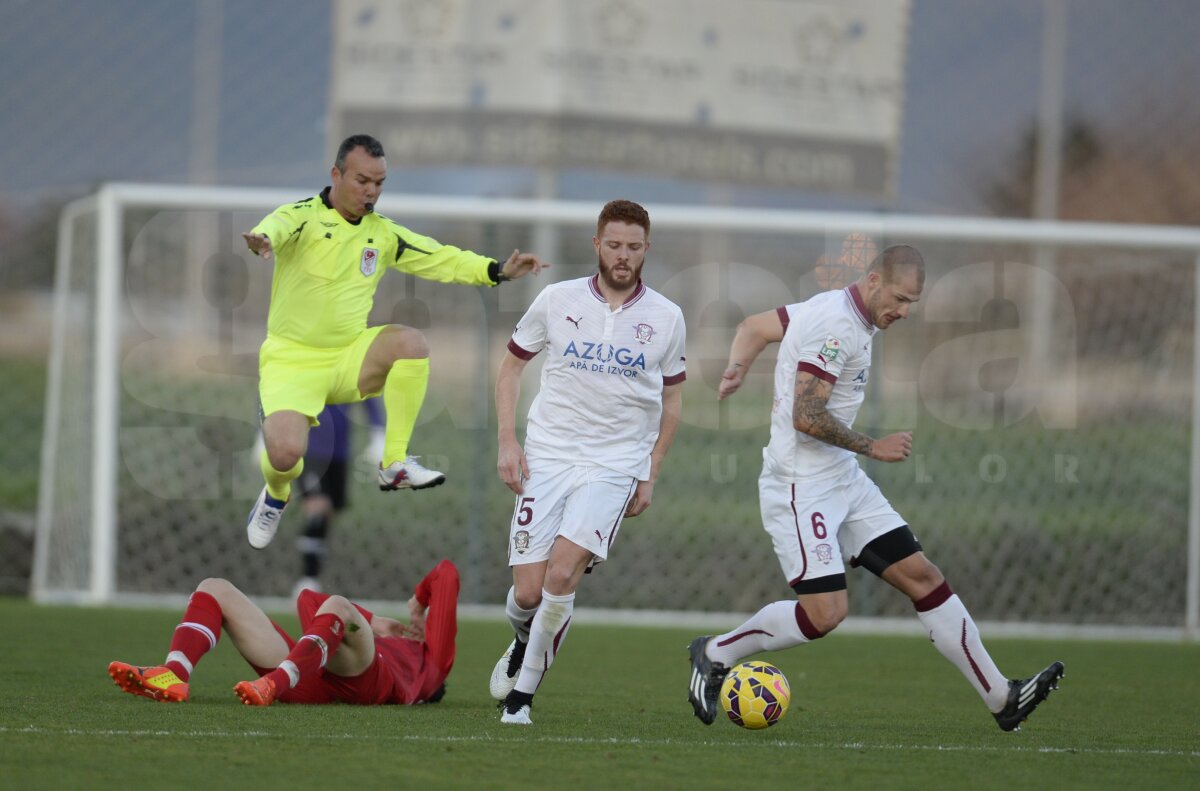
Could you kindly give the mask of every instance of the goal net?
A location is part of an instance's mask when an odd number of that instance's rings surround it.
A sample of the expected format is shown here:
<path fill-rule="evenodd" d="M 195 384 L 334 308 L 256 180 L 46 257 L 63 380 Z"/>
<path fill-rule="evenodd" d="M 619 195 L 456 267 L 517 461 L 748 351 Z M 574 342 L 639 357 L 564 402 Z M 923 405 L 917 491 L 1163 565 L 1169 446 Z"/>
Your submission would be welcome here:
<path fill-rule="evenodd" d="M 880 334 L 858 427 L 873 434 L 914 430 L 914 455 L 906 464 L 863 463 L 978 619 L 1010 623 L 1197 631 L 1196 271 L 1200 232 L 1183 229 L 709 208 L 651 205 L 653 247 L 644 272 L 647 283 L 681 305 L 689 326 L 683 420 L 647 513 L 624 524 L 611 556 L 586 583 L 587 605 L 632 610 L 746 612 L 790 594 L 758 517 L 757 478 L 768 433 L 774 348 L 763 353 L 738 395 L 719 403 L 714 392 L 740 319 L 850 282 L 880 247 L 904 241 L 920 248 L 928 264 L 925 294 L 909 319 Z M 43 601 L 118 601 L 185 593 L 206 576 L 226 577 L 254 595 L 285 595 L 299 575 L 300 508 L 288 508 L 279 536 L 265 552 L 249 549 L 244 530 L 245 516 L 262 484 L 255 457 L 257 349 L 264 335 L 272 266 L 248 254 L 239 234 L 276 206 L 304 196 L 274 191 L 115 184 L 67 208 L 61 226 L 33 591 Z M 432 346 L 432 380 L 414 438 L 414 451 L 448 474 L 448 485 L 425 492 L 381 493 L 374 484 L 364 414 L 351 410 L 353 459 L 347 508 L 335 519 L 323 579 L 328 589 L 368 600 L 404 600 L 424 570 L 445 555 L 462 569 L 464 603 L 501 603 L 510 580 L 506 562 L 512 496 L 497 478 L 492 384 L 512 327 L 541 286 L 593 272 L 596 204 L 393 195 L 381 201 L 380 212 L 443 242 L 500 257 L 515 248 L 535 250 L 555 264 L 545 275 L 492 289 L 438 284 L 392 273 L 383 279 L 370 321 L 421 328 Z M 852 616 L 910 616 L 908 601 L 862 570 L 849 572 Z M 536 357 L 523 386 L 518 429 L 537 385 Z"/>

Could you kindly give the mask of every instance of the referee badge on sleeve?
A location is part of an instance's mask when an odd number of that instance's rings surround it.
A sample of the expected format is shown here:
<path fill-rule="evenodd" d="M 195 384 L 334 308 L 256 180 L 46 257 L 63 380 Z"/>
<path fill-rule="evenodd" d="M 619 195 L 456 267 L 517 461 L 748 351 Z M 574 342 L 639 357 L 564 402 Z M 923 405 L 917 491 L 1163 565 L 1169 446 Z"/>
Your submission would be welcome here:
<path fill-rule="evenodd" d="M 378 250 L 366 246 L 363 250 L 360 262 L 360 270 L 364 276 L 370 276 L 374 274 L 377 268 L 378 254 Z"/>

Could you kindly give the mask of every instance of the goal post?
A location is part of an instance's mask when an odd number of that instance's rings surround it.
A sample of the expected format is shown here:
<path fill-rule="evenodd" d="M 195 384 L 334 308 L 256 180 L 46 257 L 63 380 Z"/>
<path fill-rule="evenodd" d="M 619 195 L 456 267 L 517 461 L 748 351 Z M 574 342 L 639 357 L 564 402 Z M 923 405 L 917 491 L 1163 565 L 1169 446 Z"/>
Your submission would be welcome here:
<path fill-rule="evenodd" d="M 1149 226 L 649 204 L 654 245 L 646 266 L 646 282 L 680 304 L 688 324 L 689 371 L 683 420 L 648 514 L 627 523 L 593 597 L 598 607 L 620 610 L 748 611 L 787 592 L 757 518 L 756 455 L 767 438 L 772 352 L 765 352 L 739 396 L 717 405 L 713 392 L 738 320 L 852 278 L 865 256 L 887 243 L 912 242 L 926 253 L 929 271 L 925 294 L 912 319 L 881 335 L 859 424 L 870 430 L 916 429 L 916 456 L 906 465 L 871 465 L 871 473 L 978 616 L 1016 626 L 1058 624 L 1200 637 L 1200 323 L 1200 229 Z M 65 208 L 60 221 L 32 592 L 36 600 L 102 603 L 184 593 L 203 576 L 227 576 L 259 595 L 287 592 L 295 565 L 295 515 L 269 550 L 253 554 L 244 544 L 243 517 L 262 482 L 248 456 L 254 433 L 255 353 L 265 330 L 271 267 L 246 253 L 238 235 L 271 209 L 306 196 L 282 190 L 113 183 Z M 560 228 L 564 257 L 544 276 L 486 291 L 393 275 L 385 276 L 371 321 L 410 323 L 430 336 L 433 374 L 415 443 L 451 467 L 448 487 L 403 498 L 373 492 L 356 467 L 349 509 L 338 518 L 329 565 L 332 586 L 365 599 L 406 599 L 405 583 L 425 564 L 448 553 L 464 568 L 464 602 L 499 602 L 505 581 L 509 496 L 495 480 L 491 385 L 510 327 L 544 284 L 595 270 L 590 243 L 599 202 L 386 194 L 380 212 L 446 243 L 497 255 Z M 865 619 L 903 614 L 872 577 L 851 576 L 851 615 Z M 528 378 L 520 418 L 536 384 Z"/>

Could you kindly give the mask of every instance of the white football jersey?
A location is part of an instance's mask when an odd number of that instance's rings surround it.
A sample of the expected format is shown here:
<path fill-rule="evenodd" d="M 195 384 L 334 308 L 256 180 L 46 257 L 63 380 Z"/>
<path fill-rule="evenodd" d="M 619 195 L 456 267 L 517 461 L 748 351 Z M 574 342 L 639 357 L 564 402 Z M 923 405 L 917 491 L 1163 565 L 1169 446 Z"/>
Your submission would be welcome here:
<path fill-rule="evenodd" d="M 601 466 L 645 480 L 650 472 L 650 453 L 658 437 L 664 385 L 677 384 L 685 380 L 685 326 L 681 308 L 641 282 L 622 307 L 612 311 L 598 288 L 598 275 L 553 284 L 544 288 L 516 327 L 507 349 L 527 361 L 543 350 L 547 351 L 538 393 L 530 408 L 524 450 L 529 457 Z"/>
<path fill-rule="evenodd" d="M 789 305 L 778 309 L 785 333 L 779 351 L 776 365 L 770 441 L 764 453 L 765 470 L 778 478 L 795 481 L 828 479 L 841 476 L 857 467 L 856 454 L 814 438 L 793 428 L 796 373 L 801 370 L 834 384 L 827 405 L 828 413 L 847 426 L 852 426 L 864 398 L 871 358 L 871 343 L 876 329 L 855 285 L 843 289 L 821 293 L 802 303 Z"/>

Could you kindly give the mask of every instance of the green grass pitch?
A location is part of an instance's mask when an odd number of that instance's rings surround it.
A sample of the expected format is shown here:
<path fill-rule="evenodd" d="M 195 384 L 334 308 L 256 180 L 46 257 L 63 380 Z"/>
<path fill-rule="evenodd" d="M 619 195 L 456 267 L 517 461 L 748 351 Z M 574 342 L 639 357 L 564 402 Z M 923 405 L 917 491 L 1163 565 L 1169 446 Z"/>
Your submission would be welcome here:
<path fill-rule="evenodd" d="M 458 658 L 443 704 L 416 707 L 280 706 L 256 710 L 240 705 L 230 688 L 249 672 L 226 639 L 198 667 L 187 705 L 160 704 L 120 693 L 104 672 L 112 658 L 146 665 L 162 661 L 178 612 L 38 607 L 18 599 L 0 600 L 0 776 L 8 789 L 90 789 L 499 788 L 754 789 L 779 788 L 896 789 L 1063 789 L 1196 788 L 1200 780 L 1200 646 L 1193 644 L 992 640 L 989 648 L 1005 672 L 1027 676 L 1055 658 L 1066 662 L 1067 678 L 1019 734 L 1003 734 L 959 675 L 921 637 L 838 635 L 792 651 L 762 655 L 785 670 L 795 695 L 787 717 L 772 729 L 750 733 L 721 720 L 707 728 L 694 719 L 686 700 L 688 630 L 598 626 L 579 616 L 535 703 L 533 728 L 502 726 L 487 690 L 487 676 L 509 637 L 506 624 L 472 621 L 461 623 Z"/>

